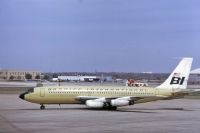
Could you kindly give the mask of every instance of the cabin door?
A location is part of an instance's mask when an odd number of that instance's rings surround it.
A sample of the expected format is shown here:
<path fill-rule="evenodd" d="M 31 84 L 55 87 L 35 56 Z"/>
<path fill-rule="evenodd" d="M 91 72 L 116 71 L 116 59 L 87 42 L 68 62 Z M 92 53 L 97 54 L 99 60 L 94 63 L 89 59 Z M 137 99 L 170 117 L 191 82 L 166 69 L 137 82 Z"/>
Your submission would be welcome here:
<path fill-rule="evenodd" d="M 159 95 L 159 89 L 155 89 L 155 95 Z"/>
<path fill-rule="evenodd" d="M 40 96 L 43 97 L 45 96 L 45 89 L 44 88 L 40 88 Z"/>

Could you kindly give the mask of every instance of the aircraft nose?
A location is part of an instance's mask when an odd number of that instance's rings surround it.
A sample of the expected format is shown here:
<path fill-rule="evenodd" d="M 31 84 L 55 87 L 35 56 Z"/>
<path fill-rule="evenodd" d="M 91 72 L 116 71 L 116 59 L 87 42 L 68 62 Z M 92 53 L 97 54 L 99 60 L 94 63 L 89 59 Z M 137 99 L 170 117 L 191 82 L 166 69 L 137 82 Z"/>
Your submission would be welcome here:
<path fill-rule="evenodd" d="M 25 94 L 23 93 L 19 95 L 19 99 L 20 98 L 24 100 L 24 98 Z"/>

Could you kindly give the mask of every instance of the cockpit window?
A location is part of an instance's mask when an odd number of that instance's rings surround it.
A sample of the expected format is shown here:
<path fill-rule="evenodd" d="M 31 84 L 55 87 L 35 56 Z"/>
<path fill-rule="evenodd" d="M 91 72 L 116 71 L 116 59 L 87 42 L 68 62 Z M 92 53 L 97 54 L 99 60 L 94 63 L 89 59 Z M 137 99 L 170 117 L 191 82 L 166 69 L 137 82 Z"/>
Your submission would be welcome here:
<path fill-rule="evenodd" d="M 28 93 L 30 93 L 34 92 L 34 88 L 32 88 L 28 90 Z"/>

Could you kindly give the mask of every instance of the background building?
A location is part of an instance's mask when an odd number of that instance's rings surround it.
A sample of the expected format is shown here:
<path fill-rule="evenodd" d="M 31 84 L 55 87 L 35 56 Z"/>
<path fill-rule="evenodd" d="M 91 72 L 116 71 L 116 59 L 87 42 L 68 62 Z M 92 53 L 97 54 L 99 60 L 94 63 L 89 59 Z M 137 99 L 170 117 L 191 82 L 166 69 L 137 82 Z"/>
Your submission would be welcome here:
<path fill-rule="evenodd" d="M 1 70 L 0 71 L 0 80 L 24 80 L 28 79 L 33 80 L 39 80 L 41 77 L 41 72 L 37 71 L 33 71 L 17 70 L 13 70 L 3 69 Z"/>
<path fill-rule="evenodd" d="M 195 69 L 190 72 L 189 83 L 192 84 L 200 84 L 200 68 L 196 69 Z"/>
<path fill-rule="evenodd" d="M 63 81 L 84 81 L 89 82 L 96 81 L 100 81 L 101 79 L 101 77 L 97 76 L 58 76 L 58 80 Z"/>

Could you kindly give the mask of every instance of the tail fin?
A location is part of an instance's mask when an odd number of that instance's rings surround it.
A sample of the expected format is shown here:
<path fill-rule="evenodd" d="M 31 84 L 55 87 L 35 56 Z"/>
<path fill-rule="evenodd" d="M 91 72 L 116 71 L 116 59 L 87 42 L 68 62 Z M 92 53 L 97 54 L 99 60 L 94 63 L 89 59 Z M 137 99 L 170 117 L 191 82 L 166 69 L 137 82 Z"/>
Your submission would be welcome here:
<path fill-rule="evenodd" d="M 175 89 L 186 89 L 187 85 L 187 83 L 189 76 L 192 63 L 193 59 L 194 58 L 183 58 L 175 69 L 170 75 L 164 83 L 163 83 L 159 86 L 156 88 L 160 88 Z"/>

